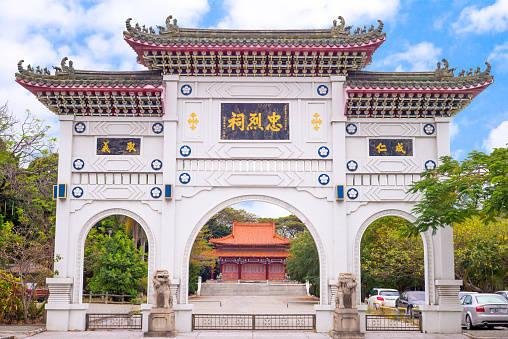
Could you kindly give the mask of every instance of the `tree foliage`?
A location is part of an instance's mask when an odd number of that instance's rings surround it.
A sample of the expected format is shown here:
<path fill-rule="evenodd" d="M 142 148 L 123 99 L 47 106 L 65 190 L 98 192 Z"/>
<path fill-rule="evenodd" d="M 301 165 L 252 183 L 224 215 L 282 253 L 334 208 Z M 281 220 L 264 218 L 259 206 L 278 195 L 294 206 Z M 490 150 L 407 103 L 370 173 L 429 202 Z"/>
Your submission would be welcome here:
<path fill-rule="evenodd" d="M 508 285 L 508 221 L 505 219 L 498 219 L 491 223 L 486 224 L 478 217 L 473 217 L 460 224 L 454 225 L 454 243 L 455 271 L 457 278 L 463 280 L 465 289 L 480 292 L 490 293 L 500 290 L 504 290 Z"/>
<path fill-rule="evenodd" d="M 438 227 L 460 223 L 472 217 L 478 217 L 485 222 L 491 222 L 500 217 L 506 219 L 508 210 L 508 148 L 497 148 L 490 154 L 474 151 L 470 153 L 466 159 L 460 162 L 449 156 L 440 157 L 442 164 L 435 169 L 422 172 L 421 180 L 413 184 L 409 191 L 411 193 L 422 193 L 423 197 L 414 207 L 413 212 L 418 215 L 418 219 L 410 230 L 414 233 L 422 232 L 432 228 L 435 233 Z"/>
<path fill-rule="evenodd" d="M 212 250 L 212 247 L 208 241 L 213 235 L 206 224 L 198 234 L 191 250 L 189 269 L 189 293 L 193 294 L 197 289 L 198 276 L 204 276 L 205 279 L 211 277 L 211 272 L 215 269 L 217 257 L 209 255 L 205 255 L 204 253 Z"/>
<path fill-rule="evenodd" d="M 296 234 L 291 240 L 291 246 L 289 250 L 290 256 L 286 261 L 287 274 L 293 279 L 300 282 L 305 282 L 307 279 L 312 285 L 314 294 L 319 296 L 320 269 L 319 262 L 319 257 L 316 245 L 312 236 L 309 231 L 305 229 L 305 230 Z"/>
<path fill-rule="evenodd" d="M 273 219 L 267 218 L 259 218 L 259 222 L 268 222 L 273 221 L 275 225 L 277 234 L 283 237 L 290 239 L 296 236 L 300 232 L 304 231 L 306 228 L 305 224 L 297 217 L 291 214 L 291 215 L 285 217 L 281 217 Z"/>
<path fill-rule="evenodd" d="M 35 283 L 39 286 L 43 285 L 46 277 L 51 276 L 54 259 L 60 256 L 53 254 L 54 242 L 54 227 L 55 203 L 52 199 L 52 188 L 57 180 L 57 169 L 58 155 L 54 152 L 54 140 L 47 137 L 48 126 L 27 112 L 26 117 L 23 121 L 17 120 L 5 104 L 0 110 L 0 268 L 13 274 L 17 279 L 9 279 L 7 275 L 0 275 L 0 279 L 6 280 L 20 286 L 20 296 L 23 307 L 23 315 L 25 323 L 29 317 L 29 310 L 33 305 L 35 289 L 28 293 L 25 287 L 29 283 Z"/>
<path fill-rule="evenodd" d="M 400 231 L 409 226 L 409 222 L 399 217 L 383 217 L 372 223 L 366 230 L 363 235 L 361 245 L 361 270 L 362 292 L 367 293 L 376 287 L 389 288 L 394 288 L 400 291 L 409 290 L 424 290 L 425 286 L 423 241 L 420 235 L 408 236 L 404 234 Z"/>
<path fill-rule="evenodd" d="M 91 231 L 87 237 L 88 246 L 87 251 L 87 255 L 93 254 L 89 263 L 92 276 L 86 280 L 88 281 L 87 289 L 95 293 L 128 294 L 134 297 L 140 291 L 146 290 L 147 265 L 142 256 L 141 252 L 134 246 L 133 239 L 127 235 L 123 229 L 112 230 L 111 237 L 105 228 L 100 227 L 94 231 Z"/>
<path fill-rule="evenodd" d="M 19 296 L 21 293 L 21 286 L 17 283 L 19 283 L 19 279 L 10 274 L 0 271 L 0 275 L 4 279 L 0 279 L 0 322 L 10 323 L 21 320 L 23 317 L 23 306 L 21 300 Z"/>

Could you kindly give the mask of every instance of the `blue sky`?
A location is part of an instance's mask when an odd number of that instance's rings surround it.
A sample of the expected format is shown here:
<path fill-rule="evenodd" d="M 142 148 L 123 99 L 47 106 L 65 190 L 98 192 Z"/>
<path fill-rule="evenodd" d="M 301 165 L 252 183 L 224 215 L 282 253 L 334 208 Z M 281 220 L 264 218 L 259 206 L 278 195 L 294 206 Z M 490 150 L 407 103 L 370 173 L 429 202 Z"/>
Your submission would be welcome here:
<path fill-rule="evenodd" d="M 469 0 L 452 1 L 436 0 L 405 1 L 399 0 L 331 0 L 302 1 L 298 0 L 188 0 L 184 1 L 152 0 L 139 1 L 123 0 L 96 1 L 92 0 L 27 0 L 21 3 L 17 0 L 1 0 L 0 7 L 0 104 L 7 102 L 14 113 L 21 117 L 27 109 L 49 123 L 54 137 L 58 135 L 58 119 L 28 92 L 14 82 L 17 62 L 22 59 L 28 64 L 51 68 L 65 56 L 73 60 L 75 69 L 96 70 L 143 70 L 136 62 L 136 55 L 123 40 L 122 33 L 125 28 L 125 20 L 131 16 L 135 22 L 149 26 L 163 25 L 167 16 L 171 14 L 177 18 L 180 27 L 199 28 L 271 29 L 329 28 L 338 15 L 344 16 L 347 25 L 362 26 L 377 25 L 377 18 L 384 21 L 387 40 L 374 54 L 372 63 L 365 70 L 380 71 L 432 71 L 443 57 L 458 70 L 480 67 L 484 71 L 486 59 L 491 63 L 495 83 L 482 93 L 463 111 L 452 119 L 451 154 L 460 160 L 473 150 L 489 152 L 495 147 L 504 147 L 508 141 L 508 0 L 487 1 Z M 255 204 L 245 204 L 245 209 L 254 212 Z M 276 217 L 273 210 L 269 216 Z"/>

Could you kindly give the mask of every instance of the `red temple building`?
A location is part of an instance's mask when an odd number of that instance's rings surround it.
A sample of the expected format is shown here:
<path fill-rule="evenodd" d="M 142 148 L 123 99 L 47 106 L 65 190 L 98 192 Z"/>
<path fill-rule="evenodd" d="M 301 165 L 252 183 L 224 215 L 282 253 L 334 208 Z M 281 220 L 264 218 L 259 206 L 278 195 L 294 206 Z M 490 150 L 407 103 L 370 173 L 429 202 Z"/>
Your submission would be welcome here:
<path fill-rule="evenodd" d="M 208 253 L 218 257 L 220 271 L 223 280 L 283 280 L 285 277 L 285 259 L 290 256 L 287 250 L 290 246 L 290 241 L 276 234 L 274 223 L 240 223 L 234 221 L 232 229 L 232 234 L 224 237 L 210 240 L 215 249 Z"/>

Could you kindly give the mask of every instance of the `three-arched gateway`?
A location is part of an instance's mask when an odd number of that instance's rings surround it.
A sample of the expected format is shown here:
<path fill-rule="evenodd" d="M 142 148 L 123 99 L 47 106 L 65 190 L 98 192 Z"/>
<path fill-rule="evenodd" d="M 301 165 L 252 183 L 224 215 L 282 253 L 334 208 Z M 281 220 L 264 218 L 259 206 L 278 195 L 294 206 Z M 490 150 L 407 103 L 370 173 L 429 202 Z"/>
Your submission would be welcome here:
<path fill-rule="evenodd" d="M 289 210 L 304 222 L 314 237 L 320 256 L 321 298 L 316 308 L 318 332 L 331 330 L 335 281 L 341 272 L 353 272 L 360 277 L 360 241 L 365 228 L 377 218 L 391 214 L 415 221 L 410 211 L 419 196 L 406 193 L 408 187 L 424 169 L 434 169 L 440 156 L 449 154 L 449 120 L 493 81 L 490 70 L 462 73 L 456 77 L 445 59 L 434 71 L 405 73 L 366 72 L 361 70 L 370 62 L 374 52 L 386 39 L 381 21 L 378 28 L 349 30 L 340 16 L 330 29 L 269 31 L 185 29 L 168 20 L 159 33 L 127 22 L 124 38 L 137 54 L 139 62 L 149 70 L 129 72 L 96 72 L 76 70 L 66 57 L 53 75 L 19 64 L 16 81 L 27 89 L 60 118 L 59 176 L 55 194 L 57 199 L 56 252 L 63 258 L 54 265 L 59 274 L 47 281 L 50 291 L 47 328 L 51 330 L 83 330 L 87 305 L 81 302 L 84 240 L 91 226 L 103 217 L 113 214 L 124 214 L 136 220 L 145 230 L 149 243 L 149 275 L 156 269 L 167 269 L 172 279 L 175 296 L 176 328 L 182 332 L 190 331 L 192 308 L 187 298 L 190 250 L 198 232 L 208 219 L 223 208 L 238 202 L 254 200 L 273 203 Z M 454 279 L 452 228 L 445 228 L 434 234 L 424 233 L 427 304 L 423 309 L 423 327 L 426 332 L 460 332 L 458 294 L 461 282 Z M 142 305 L 145 315 L 149 312 L 149 305 Z"/>

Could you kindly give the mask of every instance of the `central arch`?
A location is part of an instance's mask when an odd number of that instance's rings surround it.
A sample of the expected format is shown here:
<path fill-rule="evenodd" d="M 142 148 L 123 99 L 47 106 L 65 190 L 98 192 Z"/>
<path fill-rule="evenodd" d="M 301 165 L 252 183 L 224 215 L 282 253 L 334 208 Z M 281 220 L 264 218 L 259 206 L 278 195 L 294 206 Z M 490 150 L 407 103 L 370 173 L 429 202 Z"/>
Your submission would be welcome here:
<path fill-rule="evenodd" d="M 293 206 L 282 200 L 270 196 L 262 195 L 242 195 L 237 197 L 231 198 L 222 202 L 203 215 L 191 232 L 184 249 L 182 266 L 182 270 L 180 286 L 180 303 L 188 304 L 188 282 L 189 270 L 190 254 L 192 247 L 199 232 L 209 220 L 216 214 L 225 208 L 235 204 L 250 201 L 259 201 L 274 204 L 286 209 L 296 216 L 306 225 L 314 240 L 318 251 L 320 268 L 320 304 L 326 304 L 328 300 L 328 294 L 327 261 L 324 247 L 318 232 L 314 226 L 306 216 Z"/>
<path fill-rule="evenodd" d="M 94 215 L 84 224 L 80 231 L 77 242 L 76 252 L 75 277 L 77 277 L 73 297 L 74 303 L 82 303 L 84 259 L 84 249 L 87 235 L 91 229 L 96 223 L 109 216 L 116 215 L 123 215 L 135 220 L 142 227 L 146 234 L 149 245 L 148 258 L 148 277 L 151 277 L 155 264 L 155 248 L 156 250 L 155 238 L 151 229 L 146 221 L 137 214 L 128 210 L 119 208 L 114 208 L 105 210 Z M 147 302 L 151 304 L 151 297 L 153 290 L 153 284 L 148 283 L 147 294 Z"/>

